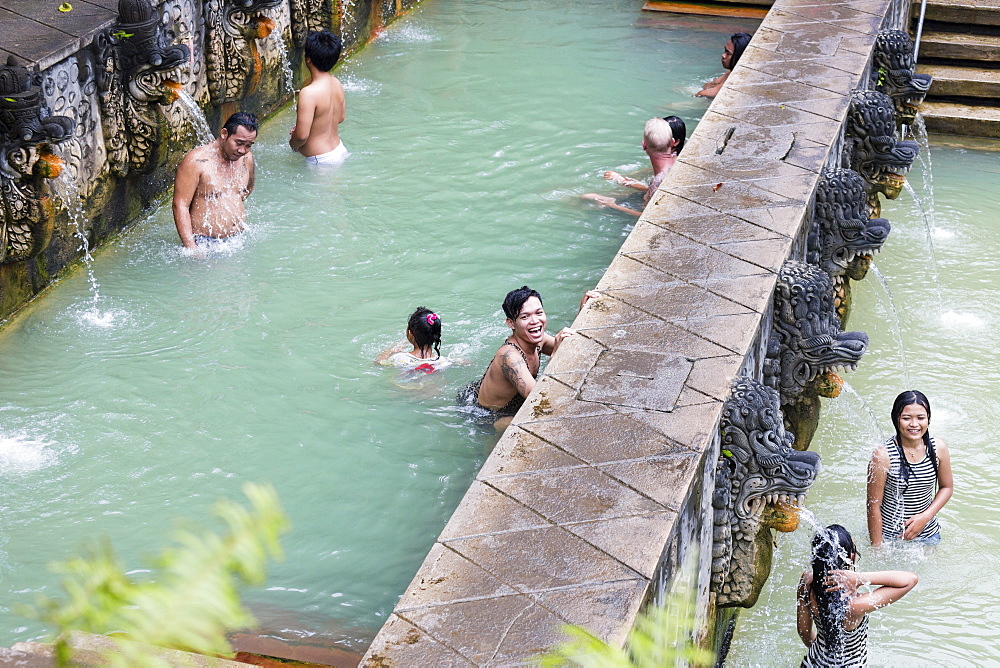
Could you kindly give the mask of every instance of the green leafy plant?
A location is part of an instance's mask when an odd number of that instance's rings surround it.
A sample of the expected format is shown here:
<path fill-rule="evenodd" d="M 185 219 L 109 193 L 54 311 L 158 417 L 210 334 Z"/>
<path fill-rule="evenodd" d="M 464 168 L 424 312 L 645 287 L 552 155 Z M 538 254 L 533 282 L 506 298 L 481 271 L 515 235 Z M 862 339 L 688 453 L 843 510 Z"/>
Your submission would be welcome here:
<path fill-rule="evenodd" d="M 247 483 L 242 488 L 250 503 L 250 509 L 232 501 L 222 499 L 213 506 L 213 514 L 227 526 L 222 535 L 195 525 L 182 526 L 175 532 L 175 545 L 166 548 L 152 560 L 153 576 L 140 580 L 127 575 L 107 540 L 91 546 L 86 555 L 53 565 L 55 571 L 64 576 L 61 585 L 67 596 L 61 600 L 42 597 L 28 615 L 54 625 L 59 630 L 54 645 L 58 666 L 68 665 L 71 658 L 70 635 L 72 631 L 114 635 L 134 642 L 115 642 L 114 649 L 104 656 L 106 666 L 168 666 L 151 645 L 212 655 L 231 654 L 226 631 L 255 625 L 253 617 L 242 606 L 238 592 L 239 583 L 258 584 L 265 580 L 265 568 L 269 557 L 282 557 L 278 536 L 289 527 L 272 486 Z"/>
<path fill-rule="evenodd" d="M 568 625 L 563 629 L 570 639 L 540 658 L 540 665 L 548 667 L 563 666 L 581 666 L 585 668 L 663 668 L 677 665 L 686 666 L 713 666 L 715 659 L 714 653 L 695 644 L 694 635 L 697 624 L 695 613 L 695 589 L 688 584 L 687 578 L 679 578 L 663 606 L 651 606 L 639 615 L 623 649 L 606 643 L 581 627 Z"/>

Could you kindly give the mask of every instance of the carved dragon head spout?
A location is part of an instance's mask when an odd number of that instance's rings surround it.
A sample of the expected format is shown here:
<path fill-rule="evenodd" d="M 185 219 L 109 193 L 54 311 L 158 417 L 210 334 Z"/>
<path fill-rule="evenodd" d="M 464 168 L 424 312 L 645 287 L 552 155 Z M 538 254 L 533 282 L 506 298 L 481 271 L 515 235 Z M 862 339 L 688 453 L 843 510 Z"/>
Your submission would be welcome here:
<path fill-rule="evenodd" d="M 48 245 L 52 231 L 52 219 L 47 197 L 42 195 L 42 180 L 58 177 L 63 165 L 62 160 L 51 152 L 51 145 L 72 138 L 76 127 L 75 121 L 67 117 L 51 115 L 41 95 L 40 77 L 31 73 L 11 56 L 0 70 L 0 214 L 0 264 L 26 260 L 40 253 Z"/>
<path fill-rule="evenodd" d="M 731 398 L 725 403 L 721 423 L 721 452 L 716 471 L 716 486 L 713 498 L 714 522 L 712 588 L 719 606 L 753 607 L 770 572 L 771 540 L 769 518 L 771 508 L 785 515 L 800 506 L 820 469 L 820 457 L 817 453 L 796 451 L 791 446 L 794 437 L 785 430 L 777 392 L 749 378 L 741 377 L 734 381 Z"/>
<path fill-rule="evenodd" d="M 809 262 L 820 267 L 834 279 L 836 290 L 851 272 L 851 262 L 860 256 L 869 256 L 879 252 L 890 231 L 889 221 L 881 218 L 869 218 L 864 181 L 855 171 L 847 169 L 827 169 L 822 172 L 815 198 L 813 227 L 809 239 Z"/>
<path fill-rule="evenodd" d="M 262 63 L 256 40 L 266 38 L 275 27 L 274 21 L 260 12 L 282 5 L 283 0 L 206 0 L 203 7 L 207 33 L 206 53 L 208 82 L 212 103 L 218 106 L 230 101 L 238 100 L 253 93 L 258 87 L 262 70 Z"/>
<path fill-rule="evenodd" d="M 780 393 L 782 407 L 796 403 L 811 389 L 810 385 L 821 375 L 840 369 L 854 369 L 867 348 L 868 338 L 863 332 L 840 332 L 841 323 L 834 309 L 834 297 L 829 275 L 816 266 L 799 262 L 789 261 L 782 267 L 775 290 L 773 324 L 764 366 L 765 383 Z"/>
<path fill-rule="evenodd" d="M 932 80 L 931 75 L 914 73 L 913 42 L 906 32 L 898 30 L 883 30 L 878 33 L 873 57 L 872 80 L 872 88 L 889 96 L 894 104 L 898 122 L 903 125 L 909 125 L 914 122 L 919 106 L 929 90 Z"/>
<path fill-rule="evenodd" d="M 170 45 L 150 0 L 119 0 L 119 22 L 95 36 L 94 50 L 99 65 L 97 75 L 102 122 L 109 163 L 113 172 L 122 177 L 131 171 L 148 174 L 159 165 L 165 117 L 158 105 L 171 103 L 177 98 L 181 85 L 178 81 L 187 79 L 190 51 L 186 45 Z"/>
<path fill-rule="evenodd" d="M 895 112 L 892 100 L 884 94 L 876 91 L 853 91 L 845 131 L 845 153 L 850 167 L 859 173 L 866 183 L 866 191 L 872 217 L 877 217 L 880 207 L 877 196 L 881 192 L 887 199 L 895 199 L 903 188 L 906 174 L 920 150 L 916 142 L 897 140 Z"/>

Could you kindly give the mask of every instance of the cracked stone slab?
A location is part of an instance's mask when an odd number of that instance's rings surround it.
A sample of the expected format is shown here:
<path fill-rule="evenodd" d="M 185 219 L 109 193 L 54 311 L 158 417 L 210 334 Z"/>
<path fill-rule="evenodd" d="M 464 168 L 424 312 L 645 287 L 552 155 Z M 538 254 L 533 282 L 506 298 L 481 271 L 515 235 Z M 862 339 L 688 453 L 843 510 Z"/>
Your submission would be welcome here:
<path fill-rule="evenodd" d="M 583 627 L 612 646 L 623 646 L 630 627 L 621 621 L 634 619 L 647 597 L 650 584 L 644 579 L 632 579 L 528 594 L 534 599 L 572 624 Z"/>
<path fill-rule="evenodd" d="M 756 336 L 762 318 L 761 314 L 756 312 L 740 315 L 731 315 L 686 319 L 677 325 L 693 333 L 706 338 L 740 355 L 747 353 Z"/>
<path fill-rule="evenodd" d="M 739 216 L 740 210 L 764 207 L 778 207 L 794 204 L 805 205 L 805 199 L 790 199 L 779 195 L 746 182 L 730 181 L 718 186 L 706 184 L 683 187 L 672 186 L 670 192 L 683 197 L 697 200 L 719 211 Z"/>
<path fill-rule="evenodd" d="M 725 355 L 731 353 L 727 349 L 695 335 L 675 325 L 661 321 L 654 321 L 616 327 L 583 330 L 580 332 L 599 341 L 608 348 L 640 350 L 662 353 L 673 353 L 692 359 Z"/>
<path fill-rule="evenodd" d="M 561 382 L 549 375 L 543 375 L 536 385 L 536 389 L 529 397 L 526 403 L 528 415 L 520 424 L 558 417 L 565 417 L 610 414 L 613 410 L 600 404 L 587 402 L 579 400 L 577 390 Z"/>
<path fill-rule="evenodd" d="M 440 535 L 439 540 L 443 541 L 480 535 L 548 526 L 551 523 L 534 511 L 480 480 L 476 480 L 472 483 L 463 500 L 450 519 Z M 567 466 L 580 466 L 584 464 L 548 446 L 557 453 L 555 459 Z M 428 556 L 420 570 L 421 576 L 430 562 L 431 556 Z"/>
<path fill-rule="evenodd" d="M 669 413 L 650 411 L 633 411 L 625 413 L 631 418 L 654 429 L 671 440 L 684 445 L 695 452 L 703 450 L 716 433 L 723 403 L 718 399 L 686 387 L 685 392 L 698 393 L 704 400 L 684 406 L 679 405 L 675 410 Z"/>
<path fill-rule="evenodd" d="M 770 272 L 745 276 L 697 281 L 696 284 L 724 297 L 745 306 L 750 309 L 761 313 L 765 312 L 769 306 L 777 280 L 777 273 Z"/>
<path fill-rule="evenodd" d="M 477 665 L 513 665 L 526 663 L 564 639 L 560 629 L 566 622 L 524 594 L 450 604 L 438 607 L 416 610 L 401 616 L 439 642 Z M 437 666 L 438 664 L 413 663 L 408 659 L 400 666 Z"/>
<path fill-rule="evenodd" d="M 629 257 L 685 282 L 693 282 L 750 275 L 760 273 L 759 267 L 707 245 L 698 243 L 683 237 L 689 245 L 672 249 L 668 252 L 660 251 L 650 251 L 631 253 Z"/>
<path fill-rule="evenodd" d="M 790 245 L 788 239 L 769 239 L 771 240 L 752 241 L 720 244 L 716 247 L 725 252 L 742 258 L 770 272 L 778 272 L 786 260 L 790 249 Z"/>
<path fill-rule="evenodd" d="M 599 282 L 597 288 L 602 294 L 601 299 L 589 301 L 582 312 L 575 321 L 574 328 L 580 330 L 602 327 L 618 326 L 625 324 L 658 321 L 655 317 L 620 300 L 614 298 L 608 291 L 612 287 Z M 560 370 L 546 368 L 545 373 L 564 373 L 569 370 Z M 590 365 L 586 369 L 578 369 L 583 372 L 589 371 Z M 595 353 L 594 360 L 599 352 Z"/>
<path fill-rule="evenodd" d="M 677 520 L 677 512 L 661 509 L 654 513 L 565 525 L 566 529 L 606 552 L 648 578 L 653 578 L 664 547 L 668 542 Z"/>
<path fill-rule="evenodd" d="M 718 175 L 723 175 L 728 180 L 746 180 L 753 181 L 759 179 L 806 176 L 811 174 L 815 178 L 814 174 L 800 167 L 788 164 L 780 159 L 781 156 L 775 156 L 771 159 L 763 159 L 759 154 L 748 154 L 742 155 L 726 153 L 721 155 L 692 157 L 691 159 L 679 158 L 678 161 L 702 171 L 704 183 L 719 182 Z M 789 147 L 793 146 L 793 135 L 788 135 Z"/>
<path fill-rule="evenodd" d="M 646 219 L 638 223 L 621 247 L 618 255 L 625 255 L 648 250 L 660 250 L 667 251 L 692 245 L 692 241 L 672 231 L 665 229 L 659 225 L 653 224 Z M 663 206 L 662 201 L 657 206 Z"/>
<path fill-rule="evenodd" d="M 603 350 L 599 344 L 592 340 L 576 336 L 570 336 L 563 341 L 544 369 L 545 373 L 563 373 L 573 371 L 588 371 L 599 353 Z M 577 321 L 586 322 L 586 319 L 581 320 L 579 315 Z M 522 415 L 519 410 L 518 418 L 523 419 Z M 574 328 L 578 325 L 574 322 Z"/>
<path fill-rule="evenodd" d="M 667 285 L 664 289 L 640 287 L 611 291 L 613 296 L 655 315 L 659 318 L 668 322 L 680 322 L 689 318 L 716 315 L 742 314 L 750 311 L 746 307 L 714 294 L 702 287 L 690 284 Z"/>
<path fill-rule="evenodd" d="M 744 361 L 743 355 L 735 355 L 728 357 L 709 358 L 696 361 L 686 384 L 700 391 L 723 401 L 728 398 L 733 380 L 739 373 Z"/>
<path fill-rule="evenodd" d="M 676 278 L 635 258 L 619 253 L 608 267 L 598 286 L 598 291 L 640 286 L 658 286 L 668 283 L 677 282 Z M 664 232 L 663 228 L 657 228 L 660 232 Z M 687 243 L 692 243 L 690 239 L 686 239 Z M 643 318 L 648 320 L 648 315 Z"/>
<path fill-rule="evenodd" d="M 369 668 L 383 668 L 391 666 L 417 666 L 458 667 L 475 666 L 475 664 L 397 615 L 393 613 L 382 628 L 360 665 Z"/>
<path fill-rule="evenodd" d="M 745 209 L 735 213 L 736 216 L 746 221 L 777 233 L 781 237 L 794 238 L 798 236 L 808 211 L 802 206 L 789 205 L 778 207 L 768 207 Z M 762 242 L 774 242 L 773 238 L 762 240 L 751 240 L 747 243 Z M 744 259 L 747 258 L 743 255 L 739 255 Z M 789 243 L 787 238 L 784 243 Z"/>
<path fill-rule="evenodd" d="M 462 601 L 513 595 L 516 591 L 487 573 L 480 568 L 437 542 L 432 548 L 415 577 L 398 602 L 395 611 L 399 615 L 421 608 L 436 606 Z"/>
<path fill-rule="evenodd" d="M 670 440 L 660 432 L 625 415 L 616 414 L 612 416 L 573 418 L 533 423 L 527 427 L 537 436 L 592 465 L 613 461 L 659 456 L 682 450 L 683 446 Z"/>
<path fill-rule="evenodd" d="M 652 223 L 674 231 L 700 244 L 713 245 L 718 243 L 776 238 L 781 235 L 774 231 L 748 222 L 734 216 L 707 209 L 708 213 L 701 216 L 692 216 L 677 218 L 669 215 L 669 206 L 662 220 L 651 220 Z"/>
<path fill-rule="evenodd" d="M 657 353 L 639 350 L 606 350 L 600 356 L 585 380 L 580 391 L 580 399 L 614 405 L 667 411 L 672 410 L 692 367 L 692 362 L 681 355 Z"/>
<path fill-rule="evenodd" d="M 701 455 L 693 452 L 684 452 L 663 456 L 631 461 L 608 463 L 599 467 L 602 471 L 649 496 L 664 506 L 677 512 L 683 507 L 689 492 L 689 483 L 700 471 Z"/>
<path fill-rule="evenodd" d="M 498 443 L 477 476 L 477 480 L 488 481 L 494 477 L 519 474 L 525 472 L 586 465 L 583 461 L 518 427 L 510 427 Z M 449 536 L 456 535 L 459 530 L 451 528 L 450 523 L 445 529 Z M 466 518 L 465 524 L 482 523 L 480 518 Z M 506 524 L 506 520 L 501 519 L 502 526 Z"/>
<path fill-rule="evenodd" d="M 543 471 L 492 480 L 491 484 L 504 493 L 530 508 L 554 524 L 560 525 L 659 512 L 663 510 L 661 506 L 594 468 L 588 467 L 579 469 Z"/>
<path fill-rule="evenodd" d="M 845 118 L 850 104 L 850 96 L 846 95 L 838 98 L 827 98 L 819 100 L 805 100 L 786 103 L 788 106 L 796 108 L 840 122 Z"/>
<path fill-rule="evenodd" d="M 448 541 L 444 544 L 485 570 L 501 581 L 523 593 L 587 583 L 595 583 L 638 577 L 638 573 L 561 527 L 548 527 Z"/>

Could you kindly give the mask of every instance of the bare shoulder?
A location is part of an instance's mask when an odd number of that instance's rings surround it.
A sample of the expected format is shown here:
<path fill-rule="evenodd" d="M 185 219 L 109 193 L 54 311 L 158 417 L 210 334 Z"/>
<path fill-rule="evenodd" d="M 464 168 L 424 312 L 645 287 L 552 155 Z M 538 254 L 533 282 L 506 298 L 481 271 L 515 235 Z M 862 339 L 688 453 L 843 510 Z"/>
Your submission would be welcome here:
<path fill-rule="evenodd" d="M 877 465 L 881 467 L 888 468 L 890 464 L 890 460 L 887 446 L 883 444 L 877 447 L 874 451 L 871 460 L 872 464 Z"/>

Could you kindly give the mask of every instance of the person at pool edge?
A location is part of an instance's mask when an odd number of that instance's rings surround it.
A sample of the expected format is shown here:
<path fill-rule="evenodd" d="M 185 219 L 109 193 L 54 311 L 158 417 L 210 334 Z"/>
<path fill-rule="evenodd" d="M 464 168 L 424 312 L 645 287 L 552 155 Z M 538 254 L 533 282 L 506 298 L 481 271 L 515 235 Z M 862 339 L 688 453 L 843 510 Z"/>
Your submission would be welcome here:
<path fill-rule="evenodd" d="M 495 417 L 494 426 L 498 431 L 506 428 L 514 415 L 534 388 L 540 365 L 540 354 L 552 355 L 566 338 L 575 335 L 576 331 L 565 327 L 554 336 L 547 334 L 545 330 L 547 319 L 539 293 L 525 285 L 507 294 L 502 305 L 511 334 L 497 350 L 482 378 L 469 384 L 459 392 L 459 398 L 463 403 L 476 405 L 491 412 L 491 417 Z M 589 290 L 580 301 L 580 310 L 591 299 L 599 297 L 599 293 Z"/>
<path fill-rule="evenodd" d="M 172 207 L 174 222 L 182 244 L 188 249 L 237 235 L 243 231 L 246 217 L 244 202 L 253 190 L 255 183 L 255 165 L 251 150 L 256 140 L 258 124 L 255 115 L 244 112 L 237 112 L 228 118 L 216 139 L 187 153 L 177 168 Z"/>
<path fill-rule="evenodd" d="M 290 132 L 289 144 L 292 150 L 301 153 L 309 164 L 322 165 L 338 165 L 350 156 L 339 135 L 339 124 L 344 122 L 346 115 L 345 97 L 342 83 L 329 72 L 338 62 L 342 48 L 342 40 L 329 31 L 314 31 L 309 33 L 305 46 L 305 62 L 310 74 L 310 82 L 299 91 L 297 106 L 296 122 Z"/>

